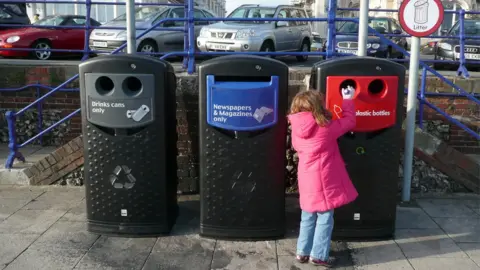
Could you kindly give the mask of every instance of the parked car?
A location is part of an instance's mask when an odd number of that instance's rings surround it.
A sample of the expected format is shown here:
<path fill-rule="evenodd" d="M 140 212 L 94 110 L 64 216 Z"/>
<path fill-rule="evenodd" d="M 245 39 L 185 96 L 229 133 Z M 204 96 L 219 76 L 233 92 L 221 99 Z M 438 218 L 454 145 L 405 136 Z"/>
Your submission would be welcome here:
<path fill-rule="evenodd" d="M 26 4 L 24 3 L 0 3 L 0 24 L 3 25 L 13 24 L 28 25 L 31 23 L 27 13 Z M 17 27 L 1 26 L 0 29 L 1 30 L 16 28 Z"/>
<path fill-rule="evenodd" d="M 346 22 L 341 25 L 335 38 L 336 44 L 336 51 L 339 53 L 358 54 L 358 35 L 343 35 L 346 34 L 358 34 L 358 23 L 354 22 Z M 397 50 L 388 44 L 382 42 L 380 38 L 372 34 L 368 36 L 367 43 L 367 55 L 369 56 L 387 58 L 404 58 L 404 55 L 401 51 Z M 395 19 L 388 17 L 373 17 L 369 19 L 369 26 L 381 34 L 405 34 L 399 24 Z M 403 49 L 408 50 L 408 43 L 406 37 L 386 37 Z M 324 46 L 324 50 L 326 50 L 326 46 Z"/>
<path fill-rule="evenodd" d="M 460 57 L 460 39 L 449 39 L 445 38 L 438 41 L 436 45 L 435 55 L 434 60 L 450 60 L 457 61 Z M 466 68 L 473 67 L 477 68 L 480 67 L 480 40 L 476 39 L 467 39 L 465 40 L 464 55 L 466 60 L 477 60 L 477 63 L 468 63 Z M 480 19 L 465 19 L 464 26 L 465 35 L 470 36 L 480 36 Z M 448 30 L 443 30 L 442 34 L 446 36 L 458 36 L 460 29 L 460 22 L 458 21 Z M 434 68 L 438 69 L 454 67 L 458 67 L 458 64 L 450 63 L 434 63 Z"/>
<path fill-rule="evenodd" d="M 85 30 L 80 28 L 35 28 L 35 26 L 85 26 L 87 17 L 78 15 L 56 15 L 54 16 L 48 16 L 43 19 L 36 22 L 27 28 L 13 29 L 0 32 L 0 48 L 21 48 L 25 49 L 29 48 L 38 49 L 52 49 L 81 50 L 85 48 Z M 65 56 L 72 55 L 77 55 L 80 53 L 54 52 L 48 51 L 4 50 L 0 50 L 0 56 L 7 57 L 31 57 L 40 60 L 48 60 L 54 55 L 61 55 Z M 101 24 L 91 18 L 91 26 L 98 26 Z"/>
<path fill-rule="evenodd" d="M 285 21 L 225 21 L 216 23 L 203 27 L 197 40 L 197 47 L 204 52 L 264 52 L 292 52 L 297 51 L 310 52 L 312 41 L 312 32 L 309 22 Z M 308 16 L 305 10 L 294 6 L 284 5 L 275 6 L 253 5 L 242 5 L 230 13 L 226 18 L 307 18 Z M 309 56 L 297 56 L 297 60 L 302 61 L 306 61 Z"/>
<path fill-rule="evenodd" d="M 184 32 L 174 31 L 151 31 L 137 41 L 137 51 L 147 53 L 170 52 L 180 52 L 184 51 Z M 135 16 L 136 34 L 137 36 L 153 26 L 161 20 L 168 18 L 184 18 L 184 7 L 168 7 L 164 6 L 158 7 L 149 6 L 135 9 Z M 105 52 L 100 54 L 110 53 L 126 42 L 126 30 L 99 29 L 95 29 L 92 33 L 90 40 L 90 46 L 93 50 Z M 126 13 L 103 25 L 106 27 L 126 27 Z M 200 8 L 194 8 L 194 18 L 208 18 L 215 17 L 210 11 Z M 184 22 L 180 21 L 166 21 L 158 27 L 180 27 L 184 26 Z M 208 22 L 195 22 L 195 33 L 197 37 L 202 25 L 208 24 Z M 138 30 L 142 28 L 146 30 Z"/>

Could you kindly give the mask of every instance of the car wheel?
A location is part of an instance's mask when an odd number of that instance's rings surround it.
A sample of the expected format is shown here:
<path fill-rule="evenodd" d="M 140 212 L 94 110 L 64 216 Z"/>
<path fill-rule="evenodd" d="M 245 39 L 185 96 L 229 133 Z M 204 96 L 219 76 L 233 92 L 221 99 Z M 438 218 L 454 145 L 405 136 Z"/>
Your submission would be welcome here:
<path fill-rule="evenodd" d="M 138 47 L 137 52 L 140 52 L 145 54 L 154 53 L 158 53 L 158 46 L 154 41 L 148 40 L 144 40 L 146 41 L 142 41 Z M 155 56 L 157 55 L 153 55 L 151 56 Z"/>
<path fill-rule="evenodd" d="M 300 52 L 310 52 L 311 48 L 310 43 L 308 40 L 304 40 L 301 47 Z M 301 55 L 297 56 L 296 57 L 299 62 L 303 62 L 307 61 L 309 56 L 307 55 Z"/>
<path fill-rule="evenodd" d="M 265 41 L 262 45 L 260 49 L 260 52 L 275 52 L 274 46 L 272 42 L 270 41 Z M 271 55 L 273 56 L 267 56 L 265 57 L 275 58 L 275 56 Z"/>
<path fill-rule="evenodd" d="M 52 52 L 50 51 L 32 51 L 32 56 L 34 59 L 41 60 L 48 60 L 51 58 Z M 36 41 L 32 46 L 33 49 L 44 50 L 51 50 L 52 48 L 51 43 L 45 40 L 38 40 L 40 41 Z"/>

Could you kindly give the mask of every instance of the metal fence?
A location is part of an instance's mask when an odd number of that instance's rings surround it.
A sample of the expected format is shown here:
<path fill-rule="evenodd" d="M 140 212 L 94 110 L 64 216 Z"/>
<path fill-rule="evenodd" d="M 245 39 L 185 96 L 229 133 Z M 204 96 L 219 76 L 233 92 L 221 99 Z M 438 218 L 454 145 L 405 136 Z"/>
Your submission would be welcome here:
<path fill-rule="evenodd" d="M 160 20 L 148 29 L 136 29 L 145 31 L 136 36 L 137 40 L 151 31 L 176 31 L 184 33 L 184 50 L 177 52 L 167 52 L 159 53 L 163 59 L 173 56 L 183 56 L 183 67 L 191 74 L 195 72 L 195 56 L 211 55 L 225 55 L 233 53 L 227 52 L 196 52 L 194 23 L 200 21 L 209 22 L 232 21 L 257 21 L 262 22 L 283 21 L 326 22 L 328 26 L 328 32 L 325 44 L 326 48 L 325 52 L 245 52 L 233 54 L 251 54 L 269 56 L 301 56 L 305 55 L 314 56 L 323 56 L 327 59 L 349 55 L 336 52 L 336 45 L 335 38 L 337 34 L 336 29 L 336 22 L 352 22 L 359 23 L 357 18 L 336 18 L 337 10 L 352 10 L 357 11 L 358 9 L 337 8 L 336 0 L 329 0 L 327 18 L 307 18 L 303 19 L 281 18 L 246 18 L 242 19 L 236 18 L 216 18 L 194 19 L 194 5 L 193 0 L 187 0 L 184 5 L 172 4 L 162 4 L 164 5 L 185 7 L 184 18 L 168 18 Z M 427 60 L 420 63 L 422 70 L 421 88 L 418 97 L 420 104 L 420 127 L 423 127 L 424 105 L 428 106 L 456 125 L 462 128 L 478 140 L 480 140 L 480 135 L 459 121 L 453 118 L 428 101 L 425 97 L 432 96 L 464 97 L 480 105 L 479 97 L 467 92 L 429 66 Z M 11 110 L 6 113 L 9 132 L 9 145 L 10 153 L 6 163 L 6 168 L 11 168 L 15 159 L 25 160 L 19 150 L 26 145 L 42 137 L 43 135 L 80 112 L 80 108 L 71 113 L 53 125 L 45 129 L 21 144 L 17 143 L 15 123 L 26 111 L 35 107 L 39 108 L 40 104 L 55 92 L 62 91 L 78 91 L 78 89 L 65 89 L 66 86 L 78 78 L 78 74 L 53 89 L 49 86 L 39 85 L 27 86 L 17 89 L 0 89 L 0 91 L 19 91 L 32 87 L 42 88 L 51 90 L 31 104 L 16 112 Z M 89 35 L 91 29 L 119 29 L 126 30 L 126 27 L 93 27 L 90 22 L 92 4 L 115 5 L 115 4 L 124 5 L 126 3 L 98 2 L 87 1 L 77 1 L 76 4 L 86 4 L 86 25 L 74 27 L 50 26 L 33 26 L 41 28 L 74 28 L 85 29 L 85 42 L 83 50 L 70 50 L 52 49 L 46 51 L 57 52 L 76 52 L 83 53 L 83 59 L 87 59 L 91 53 L 100 53 L 96 51 L 91 51 L 89 47 Z M 471 36 L 465 35 L 464 23 L 466 15 L 480 14 L 480 12 L 469 12 L 458 10 L 460 25 L 460 35 L 447 37 L 460 40 L 459 61 L 453 62 L 459 64 L 458 73 L 465 77 L 469 76 L 466 64 L 476 63 L 480 62 L 465 59 L 464 51 L 466 39 L 480 39 L 480 36 Z M 458 91 L 458 94 L 441 94 L 434 91 L 427 92 L 426 77 L 428 71 Z M 406 35 L 383 35 L 369 27 L 369 32 L 379 37 L 381 41 L 409 57 L 410 53 L 391 41 L 385 36 L 396 37 L 410 37 Z M 72 3 L 68 1 L 28 1 L 10 0 L 7 2 L 30 3 Z M 159 27 L 166 21 L 184 22 L 184 27 Z M 121 52 L 126 48 L 127 42 L 112 52 L 113 54 Z M 161 5 L 150 3 L 135 3 L 135 5 L 148 6 Z M 371 11 L 397 12 L 397 10 L 386 10 L 372 9 Z M 29 49 L 2 48 L 2 50 L 33 50 Z M 451 62 L 453 61 L 437 60 L 428 62 Z M 406 59 L 390 59 L 394 61 L 406 61 Z M 448 38 L 444 36 L 431 36 L 435 38 Z M 14 27 L 25 27 L 23 24 Z M 38 48 L 34 51 L 43 51 Z"/>

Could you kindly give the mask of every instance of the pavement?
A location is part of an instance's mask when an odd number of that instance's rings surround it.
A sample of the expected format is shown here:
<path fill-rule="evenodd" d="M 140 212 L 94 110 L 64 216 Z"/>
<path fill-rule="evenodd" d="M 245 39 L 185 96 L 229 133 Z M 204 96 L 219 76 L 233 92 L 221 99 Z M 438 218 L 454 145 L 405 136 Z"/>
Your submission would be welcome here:
<path fill-rule="evenodd" d="M 295 247 L 299 217 L 298 200 L 292 196 L 287 196 L 287 234 L 284 239 L 275 241 L 237 242 L 205 239 L 198 236 L 199 209 L 198 195 L 179 196 L 180 215 L 171 235 L 154 238 L 117 238 L 92 234 L 86 231 L 85 193 L 82 187 L 33 187 L 0 185 L 0 261 L 0 270 L 15 270 L 116 269 L 129 269 L 148 270 L 152 269 L 187 270 L 223 269 L 228 270 L 260 270 L 264 269 L 285 270 L 320 269 L 310 265 L 302 265 L 294 262 Z M 334 269 L 377 269 L 381 270 L 412 269 L 418 270 L 451 269 L 480 269 L 480 196 L 464 194 L 422 197 L 405 207 L 398 207 L 396 237 L 392 240 L 369 242 L 333 242 L 331 255 L 339 261 Z"/>

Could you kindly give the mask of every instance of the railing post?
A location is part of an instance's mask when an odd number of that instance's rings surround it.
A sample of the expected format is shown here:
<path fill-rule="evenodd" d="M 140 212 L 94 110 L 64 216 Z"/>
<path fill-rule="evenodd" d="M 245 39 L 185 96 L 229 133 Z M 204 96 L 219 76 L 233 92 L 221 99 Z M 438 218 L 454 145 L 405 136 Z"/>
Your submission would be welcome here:
<path fill-rule="evenodd" d="M 465 24 L 464 26 L 465 20 L 465 10 L 461 9 L 459 13 L 459 17 L 460 31 L 459 36 L 460 34 L 460 46 L 459 59 L 460 65 L 457 71 L 457 76 L 461 76 L 461 75 L 465 78 L 469 78 L 470 76 L 468 71 L 465 65 L 465 58 L 464 54 L 465 46 Z"/>
<path fill-rule="evenodd" d="M 425 100 L 424 102 L 425 96 L 426 83 L 427 77 L 427 71 L 426 67 L 423 67 L 422 72 L 422 76 L 420 90 L 419 109 L 419 126 L 423 131 L 423 122 L 424 106 Z"/>
<path fill-rule="evenodd" d="M 195 39 L 194 18 L 194 1 L 192 0 L 188 0 L 188 53 L 188 73 L 192 75 L 195 71 Z"/>
<path fill-rule="evenodd" d="M 37 119 L 38 123 L 37 124 L 38 132 L 41 133 L 43 129 L 43 102 L 38 102 L 37 105 L 37 112 L 38 114 Z M 37 98 L 37 99 L 41 97 L 41 91 L 40 87 L 37 86 L 36 90 Z M 43 145 L 43 135 L 39 137 L 39 144 L 42 145 Z M 37 83 L 38 85 L 38 82 Z"/>
<path fill-rule="evenodd" d="M 368 32 L 369 28 L 368 23 L 369 17 L 368 19 L 369 13 L 369 0 L 360 0 L 359 23 L 358 29 L 358 56 L 366 56 L 367 48 Z"/>
<path fill-rule="evenodd" d="M 332 57 L 335 53 L 335 43 L 336 45 L 335 38 L 336 32 L 335 21 L 337 6 L 337 1 L 335 0 L 329 0 L 329 3 L 327 17 L 328 28 L 327 33 L 327 40 L 326 57 L 327 59 Z"/>
<path fill-rule="evenodd" d="M 186 21 L 184 23 L 184 52 L 187 53 L 188 53 L 189 45 L 188 41 L 189 29 L 189 23 L 190 22 Z M 188 66 L 188 55 L 184 55 L 183 57 L 183 61 L 182 65 L 183 69 L 186 69 Z M 188 1 L 185 1 L 184 4 L 184 18 L 187 19 L 188 17 Z"/>
<path fill-rule="evenodd" d="M 16 158 L 25 163 L 25 159 L 22 154 L 18 151 L 18 147 L 16 139 L 16 129 L 15 125 L 16 119 L 16 115 L 14 111 L 8 111 L 5 113 L 6 117 L 8 129 L 9 141 L 8 147 L 10 151 L 6 161 L 5 168 L 10 169 L 11 169 Z"/>
<path fill-rule="evenodd" d="M 84 54 L 82 58 L 82 61 L 85 60 L 89 58 L 90 51 L 89 44 L 90 35 L 90 31 L 91 21 L 90 23 L 91 15 L 91 0 L 86 0 L 86 19 L 85 32 L 85 36 Z"/>
<path fill-rule="evenodd" d="M 126 3 L 126 27 L 127 35 L 126 33 L 127 39 L 127 53 L 130 54 L 135 54 L 137 49 L 136 42 L 136 35 L 135 14 L 135 1 L 133 0 L 127 0 Z"/>

